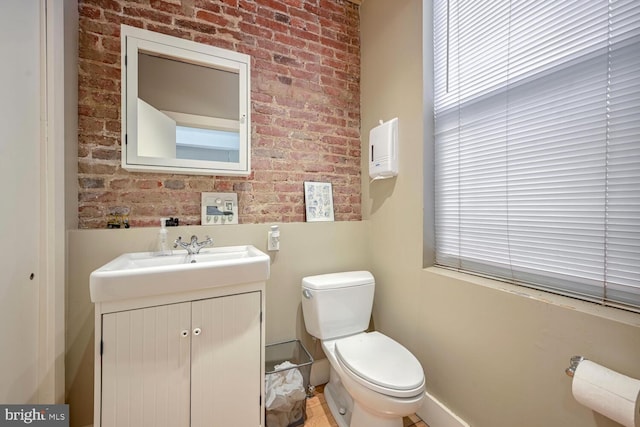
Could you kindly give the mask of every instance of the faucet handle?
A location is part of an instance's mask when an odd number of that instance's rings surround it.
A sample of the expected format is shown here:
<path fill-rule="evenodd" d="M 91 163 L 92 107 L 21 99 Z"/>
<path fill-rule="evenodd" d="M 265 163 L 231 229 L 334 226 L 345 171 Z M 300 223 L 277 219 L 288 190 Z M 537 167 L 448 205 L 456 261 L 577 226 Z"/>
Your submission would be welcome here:
<path fill-rule="evenodd" d="M 212 246 L 213 244 L 213 239 L 210 237 L 206 235 L 205 236 L 205 240 L 199 243 L 198 245 L 201 247 L 205 247 Z"/>

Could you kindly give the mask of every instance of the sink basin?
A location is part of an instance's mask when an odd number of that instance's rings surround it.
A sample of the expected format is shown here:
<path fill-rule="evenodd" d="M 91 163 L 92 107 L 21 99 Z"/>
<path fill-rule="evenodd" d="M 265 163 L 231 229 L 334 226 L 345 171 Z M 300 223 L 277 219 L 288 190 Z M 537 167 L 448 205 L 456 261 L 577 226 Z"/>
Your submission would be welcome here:
<path fill-rule="evenodd" d="M 150 252 L 126 253 L 90 273 L 90 293 L 92 302 L 102 302 L 143 297 L 246 283 L 267 281 L 269 274 L 270 257 L 251 245 L 202 249 L 197 255 L 188 255 L 186 251 L 174 251 L 173 255 L 165 256 L 156 256 Z"/>

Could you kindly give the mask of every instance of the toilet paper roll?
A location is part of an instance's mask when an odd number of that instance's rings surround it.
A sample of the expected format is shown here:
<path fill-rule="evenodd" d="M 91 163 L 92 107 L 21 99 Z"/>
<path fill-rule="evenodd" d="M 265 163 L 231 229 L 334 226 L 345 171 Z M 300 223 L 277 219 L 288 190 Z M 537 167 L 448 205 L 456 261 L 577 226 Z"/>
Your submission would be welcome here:
<path fill-rule="evenodd" d="M 576 400 L 583 405 L 627 427 L 640 427 L 640 380 L 626 376 L 588 360 L 583 360 L 578 366 L 573 377 L 572 392 Z"/>

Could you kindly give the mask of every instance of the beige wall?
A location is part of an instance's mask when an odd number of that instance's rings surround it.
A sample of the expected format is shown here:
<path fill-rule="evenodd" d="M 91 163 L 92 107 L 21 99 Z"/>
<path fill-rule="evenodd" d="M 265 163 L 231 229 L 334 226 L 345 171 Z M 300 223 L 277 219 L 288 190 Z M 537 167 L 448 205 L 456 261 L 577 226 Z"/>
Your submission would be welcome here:
<path fill-rule="evenodd" d="M 366 0 L 361 7 L 362 72 L 361 76 L 362 140 L 367 145 L 369 129 L 379 120 L 398 116 L 400 125 L 400 162 L 398 178 L 370 183 L 363 178 L 363 217 L 367 220 L 371 266 L 377 280 L 377 293 L 374 304 L 375 327 L 403 343 L 418 356 L 426 372 L 428 390 L 473 427 L 532 427 L 547 426 L 578 427 L 613 427 L 617 424 L 577 404 L 571 395 L 571 380 L 563 373 L 572 355 L 578 354 L 640 379 L 640 315 L 478 279 L 433 268 L 423 269 L 423 182 L 433 171 L 423 166 L 424 143 L 431 144 L 431 127 L 423 128 L 423 116 L 430 117 L 430 106 L 423 107 L 422 2 L 415 0 Z M 429 78 L 432 64 L 426 57 L 424 70 Z"/>
<path fill-rule="evenodd" d="M 303 276 L 345 270 L 369 268 L 366 252 L 366 227 L 364 222 L 337 222 L 333 223 L 296 223 L 280 224 L 281 236 L 281 251 L 271 253 L 271 275 L 266 287 L 266 326 L 267 344 L 298 338 L 302 340 L 307 348 L 318 356 L 322 355 L 304 331 L 300 305 L 300 283 Z M 93 349 L 94 311 L 89 294 L 89 274 L 95 269 L 124 252 L 147 251 L 152 249 L 157 237 L 157 230 L 152 228 L 134 228 L 127 230 L 75 230 L 69 232 L 69 280 L 67 292 L 67 340 L 66 373 L 67 401 L 70 405 L 71 426 L 87 426 L 93 422 Z M 179 235 L 186 237 L 196 234 L 202 238 L 208 234 L 214 239 L 215 246 L 251 244 L 266 252 L 268 224 L 211 227 L 201 226 L 169 228 L 169 238 L 172 242 Z"/>

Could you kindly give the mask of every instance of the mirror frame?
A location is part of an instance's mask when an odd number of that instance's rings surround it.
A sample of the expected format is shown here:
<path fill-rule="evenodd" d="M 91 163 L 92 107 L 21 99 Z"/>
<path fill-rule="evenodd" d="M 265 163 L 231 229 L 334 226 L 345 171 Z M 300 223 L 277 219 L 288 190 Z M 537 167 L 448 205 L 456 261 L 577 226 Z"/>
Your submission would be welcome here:
<path fill-rule="evenodd" d="M 250 69 L 250 57 L 244 54 L 146 30 L 122 24 L 121 29 L 121 62 L 122 142 L 121 159 L 123 168 L 130 171 L 209 175 L 246 176 L 250 174 L 251 168 Z M 239 162 L 227 162 L 142 156 L 138 155 L 138 51 L 146 53 L 153 53 L 159 56 L 239 74 L 239 127 L 240 145 Z"/>

